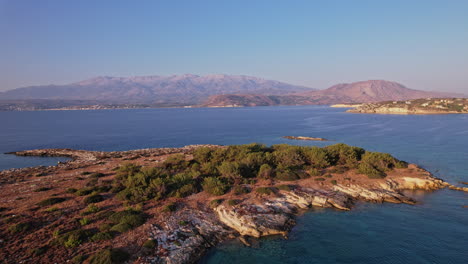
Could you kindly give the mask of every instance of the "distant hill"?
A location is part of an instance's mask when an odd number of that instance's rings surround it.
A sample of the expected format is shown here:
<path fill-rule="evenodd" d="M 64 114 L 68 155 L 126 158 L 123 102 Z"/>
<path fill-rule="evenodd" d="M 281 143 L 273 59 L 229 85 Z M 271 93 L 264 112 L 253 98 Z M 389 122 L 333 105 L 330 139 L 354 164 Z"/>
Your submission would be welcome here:
<path fill-rule="evenodd" d="M 228 106 L 254 106 L 277 105 L 318 105 L 348 103 L 365 103 L 385 101 L 394 101 L 424 98 L 441 98 L 464 97 L 464 95 L 451 93 L 432 92 L 410 89 L 399 83 L 381 80 L 370 80 L 346 84 L 338 84 L 324 90 L 319 90 L 302 92 L 285 95 L 272 96 L 234 95 L 218 95 L 210 97 L 202 106 L 208 106 L 219 107 L 223 105 Z"/>
<path fill-rule="evenodd" d="M 461 96 L 460 94 L 424 91 L 418 90 L 410 89 L 401 84 L 394 82 L 382 80 L 369 80 L 367 81 L 363 81 L 351 83 L 338 84 L 324 90 L 303 92 L 304 93 L 298 93 L 297 95 L 321 100 L 324 104 L 347 103 L 363 103 L 396 100 L 403 100 L 436 97 L 454 97 Z"/>
<path fill-rule="evenodd" d="M 198 104 L 202 102 L 212 95 L 237 93 L 244 94 L 280 95 L 314 90 L 313 89 L 301 86 L 297 86 L 280 82 L 248 76 L 224 75 L 212 75 L 202 76 L 186 74 L 185 75 L 163 76 L 117 77 L 99 77 L 84 81 L 65 85 L 50 85 L 19 88 L 0 93 L 0 100 L 52 99 L 59 100 L 89 100 L 116 103 L 141 103 L 158 105 L 163 104 L 183 105 Z"/>

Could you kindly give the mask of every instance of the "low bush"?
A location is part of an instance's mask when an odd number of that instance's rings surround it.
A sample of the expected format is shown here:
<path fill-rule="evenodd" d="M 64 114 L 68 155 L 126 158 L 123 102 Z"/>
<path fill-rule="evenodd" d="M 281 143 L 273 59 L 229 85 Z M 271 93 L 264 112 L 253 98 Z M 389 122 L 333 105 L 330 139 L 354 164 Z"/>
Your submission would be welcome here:
<path fill-rule="evenodd" d="M 132 210 L 126 210 L 118 212 L 117 212 L 111 215 L 108 220 L 115 224 L 111 229 L 111 231 L 125 232 L 129 230 L 139 226 L 145 223 L 146 219 L 146 215 L 143 213 L 138 211 Z"/>
<path fill-rule="evenodd" d="M 210 202 L 210 206 L 211 208 L 215 208 L 220 205 L 223 201 L 223 199 L 215 199 Z"/>
<path fill-rule="evenodd" d="M 47 191 L 51 189 L 50 187 L 41 187 L 36 189 L 35 188 L 34 192 L 40 192 Z"/>
<path fill-rule="evenodd" d="M 89 176 L 92 178 L 100 178 L 106 176 L 105 174 L 96 172 L 97 173 L 93 173 Z"/>
<path fill-rule="evenodd" d="M 273 193 L 272 189 L 268 187 L 258 187 L 255 191 L 260 194 L 269 195 Z"/>
<path fill-rule="evenodd" d="M 228 200 L 227 203 L 229 206 L 234 206 L 238 204 L 240 202 L 238 200 L 232 199 L 230 200 Z"/>
<path fill-rule="evenodd" d="M 313 168 L 309 170 L 309 174 L 312 176 L 320 176 L 322 175 L 322 171 L 316 168 Z"/>
<path fill-rule="evenodd" d="M 85 198 L 84 201 L 85 204 L 89 204 L 96 203 L 100 202 L 104 200 L 104 197 L 98 194 L 93 194 L 95 195 L 91 195 Z"/>
<path fill-rule="evenodd" d="M 337 181 L 335 180 L 331 180 L 331 182 L 333 185 L 337 185 Z"/>
<path fill-rule="evenodd" d="M 358 173 L 364 174 L 368 176 L 368 178 L 373 179 L 381 179 L 385 177 L 386 175 L 386 173 L 378 169 L 370 164 L 366 163 L 360 163 L 358 167 Z"/>
<path fill-rule="evenodd" d="M 79 196 L 83 196 L 91 194 L 95 189 L 94 188 L 94 187 L 87 187 L 80 189 L 75 192 L 75 195 Z"/>
<path fill-rule="evenodd" d="M 68 193 L 74 194 L 75 193 L 78 191 L 76 188 L 68 188 L 68 190 L 67 188 L 65 192 Z"/>
<path fill-rule="evenodd" d="M 80 264 L 84 262 L 87 258 L 86 256 L 82 255 L 78 255 L 74 257 L 71 260 L 72 263 L 75 264 Z"/>
<path fill-rule="evenodd" d="M 313 180 L 318 181 L 325 181 L 325 178 L 319 177 L 321 178 L 316 178 Z"/>
<path fill-rule="evenodd" d="M 58 235 L 57 239 L 56 240 L 59 244 L 63 245 L 68 248 L 71 248 L 76 247 L 87 241 L 93 234 L 90 230 L 86 230 L 78 229 L 62 234 Z"/>
<path fill-rule="evenodd" d="M 226 193 L 229 188 L 229 186 L 219 178 L 215 177 L 209 177 L 205 178 L 202 184 L 203 190 L 210 194 L 215 195 L 222 195 Z"/>
<path fill-rule="evenodd" d="M 89 239 L 94 242 L 108 240 L 112 239 L 114 237 L 112 233 L 110 232 L 100 232 L 95 234 Z"/>
<path fill-rule="evenodd" d="M 166 205 L 165 205 L 163 209 L 163 212 L 172 212 L 176 211 L 177 208 L 175 203 L 170 203 Z"/>
<path fill-rule="evenodd" d="M 53 207 L 51 207 L 44 210 L 46 212 L 55 212 L 59 210 L 59 208 L 55 206 Z"/>
<path fill-rule="evenodd" d="M 89 204 L 83 214 L 86 215 L 95 213 L 100 211 L 102 209 L 94 204 Z"/>
<path fill-rule="evenodd" d="M 104 249 L 90 256 L 89 264 L 118 264 L 123 263 L 130 258 L 130 255 L 126 252 L 120 249 Z"/>
<path fill-rule="evenodd" d="M 104 223 L 99 226 L 99 230 L 102 232 L 106 232 L 110 230 L 112 227 L 113 226 L 109 223 Z"/>
<path fill-rule="evenodd" d="M 276 173 L 275 179 L 283 181 L 294 181 L 299 179 L 299 176 L 294 172 L 290 170 L 278 170 Z"/>
<path fill-rule="evenodd" d="M 8 228 L 9 231 L 13 233 L 17 233 L 24 232 L 30 229 L 32 225 L 28 222 L 23 222 L 25 223 L 18 223 L 13 225 Z"/>
<path fill-rule="evenodd" d="M 119 233 L 124 233 L 132 229 L 133 229 L 132 226 L 126 223 L 119 223 L 115 225 L 110 229 L 110 231 L 121 232 Z"/>
<path fill-rule="evenodd" d="M 285 191 L 291 191 L 293 188 L 289 185 L 279 185 L 275 187 L 277 188 L 277 189 Z"/>
<path fill-rule="evenodd" d="M 240 185 L 237 185 L 233 187 L 233 193 L 236 195 L 245 194 L 250 192 L 250 189 L 244 186 Z"/>
<path fill-rule="evenodd" d="M 60 197 L 52 197 L 54 198 L 49 198 L 42 201 L 36 204 L 39 206 L 48 206 L 63 202 L 64 201 L 67 199 Z"/>
<path fill-rule="evenodd" d="M 80 225 L 83 226 L 87 225 L 91 222 L 90 219 L 86 218 L 83 218 L 79 220 Z"/>
<path fill-rule="evenodd" d="M 48 247 L 46 246 L 42 247 L 32 249 L 30 253 L 35 257 L 42 255 L 48 250 Z"/>
<path fill-rule="evenodd" d="M 150 240 L 148 240 L 143 243 L 143 247 L 150 249 L 156 248 L 158 244 L 156 240 L 148 239 Z"/>

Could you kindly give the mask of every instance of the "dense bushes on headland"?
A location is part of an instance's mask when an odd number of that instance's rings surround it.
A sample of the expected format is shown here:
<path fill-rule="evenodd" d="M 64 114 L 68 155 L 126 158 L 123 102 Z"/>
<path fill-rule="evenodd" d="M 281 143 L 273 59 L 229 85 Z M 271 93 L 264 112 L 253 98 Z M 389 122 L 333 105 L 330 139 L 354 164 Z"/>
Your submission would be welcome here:
<path fill-rule="evenodd" d="M 246 183 L 251 183 L 259 179 L 269 179 L 287 181 L 292 181 L 313 176 L 320 176 L 325 169 L 333 167 L 336 172 L 354 169 L 370 178 L 385 178 L 386 172 L 395 168 L 406 167 L 407 164 L 394 158 L 389 154 L 373 152 L 367 152 L 361 148 L 340 144 L 331 145 L 323 148 L 315 147 L 294 146 L 283 144 L 269 147 L 259 144 L 247 144 L 216 148 L 203 147 L 193 150 L 193 159 L 177 154 L 170 156 L 161 166 L 152 168 L 138 166 L 130 163 L 124 164 L 118 169 L 113 185 L 112 191 L 118 193 L 118 197 L 134 202 L 139 202 L 151 199 L 161 199 L 169 197 L 183 197 L 199 192 L 203 190 L 212 195 L 221 195 L 229 192 L 231 188 Z"/>

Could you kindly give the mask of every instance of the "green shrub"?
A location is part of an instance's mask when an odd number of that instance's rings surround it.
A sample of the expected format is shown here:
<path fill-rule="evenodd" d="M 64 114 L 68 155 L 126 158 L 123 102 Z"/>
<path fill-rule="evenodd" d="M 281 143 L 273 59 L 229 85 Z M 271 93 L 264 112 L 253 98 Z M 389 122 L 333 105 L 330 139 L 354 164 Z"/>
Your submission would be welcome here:
<path fill-rule="evenodd" d="M 210 206 L 211 208 L 215 208 L 220 205 L 223 201 L 223 199 L 215 199 L 210 202 Z"/>
<path fill-rule="evenodd" d="M 278 167 L 287 168 L 292 168 L 297 169 L 302 168 L 302 166 L 306 164 L 305 158 L 304 158 L 300 147 L 283 144 L 277 145 L 272 146 L 274 150 L 273 154 L 276 163 Z"/>
<path fill-rule="evenodd" d="M 273 168 L 268 164 L 262 164 L 259 169 L 257 176 L 258 178 L 267 179 L 271 178 L 275 176 L 275 172 Z"/>
<path fill-rule="evenodd" d="M 53 205 L 59 203 L 60 203 L 66 200 L 65 198 L 57 197 L 52 197 L 54 198 L 49 198 L 42 201 L 36 204 L 39 206 L 46 206 Z"/>
<path fill-rule="evenodd" d="M 30 253 L 34 256 L 36 257 L 44 254 L 48 249 L 48 247 L 46 246 L 42 247 L 32 249 Z"/>
<path fill-rule="evenodd" d="M 232 199 L 233 200 L 228 200 L 227 203 L 229 206 L 234 206 L 238 204 L 240 202 L 238 200 Z"/>
<path fill-rule="evenodd" d="M 294 181 L 299 179 L 299 176 L 294 172 L 291 170 L 287 169 L 285 170 L 277 170 L 275 179 L 283 181 Z"/>
<path fill-rule="evenodd" d="M 331 174 L 327 174 L 322 177 L 331 178 L 333 177 Z"/>
<path fill-rule="evenodd" d="M 309 170 L 309 174 L 312 176 L 321 176 L 322 174 L 321 170 L 320 170 L 316 168 L 313 168 Z"/>
<path fill-rule="evenodd" d="M 70 248 L 76 247 L 87 241 L 88 239 L 92 234 L 92 232 L 88 230 L 84 230 L 78 229 L 79 230 L 75 230 L 59 235 L 57 238 L 58 243 L 65 246 L 65 247 Z"/>
<path fill-rule="evenodd" d="M 28 222 L 23 222 L 25 223 L 18 223 L 13 225 L 8 228 L 9 231 L 13 233 L 17 233 L 24 232 L 30 229 L 32 225 Z"/>
<path fill-rule="evenodd" d="M 34 192 L 40 192 L 47 191 L 51 189 L 50 187 L 41 187 L 36 189 L 35 188 Z"/>
<path fill-rule="evenodd" d="M 197 189 L 194 184 L 190 183 L 184 185 L 175 191 L 175 195 L 173 196 L 180 198 L 186 197 L 197 192 Z"/>
<path fill-rule="evenodd" d="M 328 170 L 328 172 L 332 173 L 336 173 L 341 174 L 346 172 L 347 170 L 347 168 L 343 166 L 337 166 L 333 168 Z"/>
<path fill-rule="evenodd" d="M 305 159 L 313 168 L 318 169 L 322 169 L 327 167 L 330 166 L 331 160 L 327 151 L 321 148 L 317 147 L 306 147 L 301 150 Z"/>
<path fill-rule="evenodd" d="M 163 209 L 163 212 L 172 212 L 176 211 L 177 208 L 175 203 L 170 203 L 166 205 L 165 205 Z"/>
<path fill-rule="evenodd" d="M 366 163 L 360 163 L 358 167 L 358 173 L 364 174 L 368 176 L 368 178 L 375 179 L 381 179 L 385 177 L 386 175 L 386 173 L 376 168 L 370 164 Z"/>
<path fill-rule="evenodd" d="M 94 242 L 100 241 L 109 240 L 113 238 L 113 234 L 110 232 L 100 232 L 95 234 L 89 239 Z"/>
<path fill-rule="evenodd" d="M 55 206 L 53 207 L 51 207 L 44 210 L 46 212 L 55 212 L 59 210 L 59 208 Z"/>
<path fill-rule="evenodd" d="M 100 211 L 102 209 L 94 204 L 89 204 L 86 209 L 85 211 L 85 215 L 95 213 Z"/>
<path fill-rule="evenodd" d="M 111 228 L 112 231 L 124 232 L 139 226 L 145 223 L 146 219 L 146 215 L 143 213 L 138 211 L 132 210 L 125 210 L 123 211 L 117 212 L 113 214 L 109 217 L 109 221 L 110 221 L 116 225 Z"/>
<path fill-rule="evenodd" d="M 68 193 L 76 193 L 78 190 L 75 188 L 68 188 L 68 190 L 67 188 L 65 192 Z"/>
<path fill-rule="evenodd" d="M 105 174 L 96 172 L 97 173 L 93 173 L 89 176 L 92 178 L 100 178 L 106 176 Z"/>
<path fill-rule="evenodd" d="M 316 178 L 313 180 L 318 181 L 325 181 L 325 178 L 319 177 L 321 178 Z"/>
<path fill-rule="evenodd" d="M 210 194 L 215 195 L 222 195 L 226 193 L 229 188 L 227 184 L 222 181 L 221 179 L 214 177 L 208 177 L 204 179 L 202 184 L 203 190 Z"/>
<path fill-rule="evenodd" d="M 195 149 L 193 152 L 194 159 L 201 163 L 205 163 L 209 161 L 211 159 L 211 155 L 212 151 L 210 148 L 206 147 L 202 147 Z"/>
<path fill-rule="evenodd" d="M 75 195 L 79 196 L 83 196 L 91 194 L 94 190 L 94 187 L 86 187 L 81 189 L 80 189 L 75 192 Z"/>
<path fill-rule="evenodd" d="M 374 168 L 375 169 L 380 171 L 383 172 L 391 170 L 397 166 L 404 166 L 404 163 L 400 164 L 399 165 L 400 162 L 389 154 L 388 153 L 372 152 L 366 152 L 362 157 L 362 163 L 367 164 Z"/>
<path fill-rule="evenodd" d="M 275 187 L 277 188 L 277 189 L 285 191 L 291 191 L 293 188 L 289 185 L 279 185 Z"/>
<path fill-rule="evenodd" d="M 346 145 L 346 144 L 339 143 L 337 144 L 325 147 L 325 151 L 326 150 L 330 158 L 330 165 L 345 165 L 350 168 L 355 168 L 360 160 L 361 160 L 361 156 L 365 153 L 365 150 L 361 148 Z"/>
<path fill-rule="evenodd" d="M 236 195 L 245 194 L 250 192 L 250 189 L 244 186 L 240 185 L 237 185 L 233 187 L 233 193 Z"/>
<path fill-rule="evenodd" d="M 104 249 L 90 256 L 90 259 L 89 264 L 118 264 L 123 263 L 130 258 L 130 255 L 126 252 L 120 249 Z"/>
<path fill-rule="evenodd" d="M 399 169 L 404 168 L 408 168 L 408 163 L 404 161 L 398 161 L 395 163 L 395 167 L 397 168 L 401 168 Z"/>
<path fill-rule="evenodd" d="M 119 233 L 124 233 L 132 229 L 133 229 L 132 226 L 126 223 L 119 223 L 115 225 L 110 229 L 110 231 L 121 232 Z"/>
<path fill-rule="evenodd" d="M 143 247 L 150 249 L 156 248 L 158 244 L 156 240 L 148 239 L 150 240 L 148 240 L 143 243 Z"/>
<path fill-rule="evenodd" d="M 99 226 L 99 230 L 102 232 L 106 232 L 110 230 L 112 227 L 113 226 L 109 223 L 104 223 Z"/>
<path fill-rule="evenodd" d="M 89 204 L 96 203 L 100 202 L 104 200 L 104 197 L 98 194 L 93 194 L 95 195 L 91 195 L 85 198 L 84 201 L 85 204 Z"/>
<path fill-rule="evenodd" d="M 87 218 L 83 218 L 79 220 L 80 225 L 83 226 L 88 225 L 91 221 Z"/>
<path fill-rule="evenodd" d="M 85 171 L 83 172 L 79 175 L 84 175 L 82 176 L 87 175 L 91 174 L 91 172 Z"/>
<path fill-rule="evenodd" d="M 78 255 L 74 257 L 71 260 L 72 263 L 75 264 L 79 264 L 83 263 L 86 259 L 87 257 L 83 255 Z"/>
<path fill-rule="evenodd" d="M 335 180 L 331 180 L 331 182 L 333 185 L 337 185 L 337 181 Z"/>
<path fill-rule="evenodd" d="M 258 187 L 255 191 L 260 194 L 262 194 L 269 195 L 273 193 L 272 189 L 268 187 Z"/>

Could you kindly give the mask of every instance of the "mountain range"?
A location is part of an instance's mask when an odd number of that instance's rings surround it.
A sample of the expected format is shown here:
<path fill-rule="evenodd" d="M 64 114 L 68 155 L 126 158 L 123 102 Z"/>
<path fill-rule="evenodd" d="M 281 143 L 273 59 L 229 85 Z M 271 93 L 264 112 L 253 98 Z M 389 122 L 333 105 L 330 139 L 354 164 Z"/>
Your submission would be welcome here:
<path fill-rule="evenodd" d="M 363 103 L 394 100 L 402 100 L 437 97 L 463 97 L 459 94 L 425 91 L 410 89 L 399 83 L 381 80 L 372 80 L 349 83 L 337 84 L 327 89 L 321 90 L 248 76 L 219 74 L 202 76 L 189 74 L 184 75 L 162 76 L 111 77 L 105 76 L 65 85 L 48 85 L 19 88 L 0 93 L 0 107 L 7 102 L 11 110 L 11 105 L 19 104 L 24 105 L 41 102 L 41 109 L 47 108 L 44 104 L 50 103 L 54 105 L 69 105 L 104 104 L 127 104 L 155 106 L 175 106 L 192 105 L 212 107 L 233 106 L 301 105 L 318 104 Z M 34 104 L 30 107 L 34 110 Z"/>
<path fill-rule="evenodd" d="M 34 86 L 15 89 L 0 93 L 0 100 L 52 99 L 57 100 L 94 100 L 112 103 L 160 104 L 189 105 L 200 104 L 211 95 L 232 93 L 245 94 L 257 94 L 280 95 L 313 90 L 309 88 L 248 76 L 226 75 L 211 75 L 203 76 L 188 74 L 183 75 L 163 76 L 112 77 L 105 76 L 65 85 L 56 85 Z"/>

